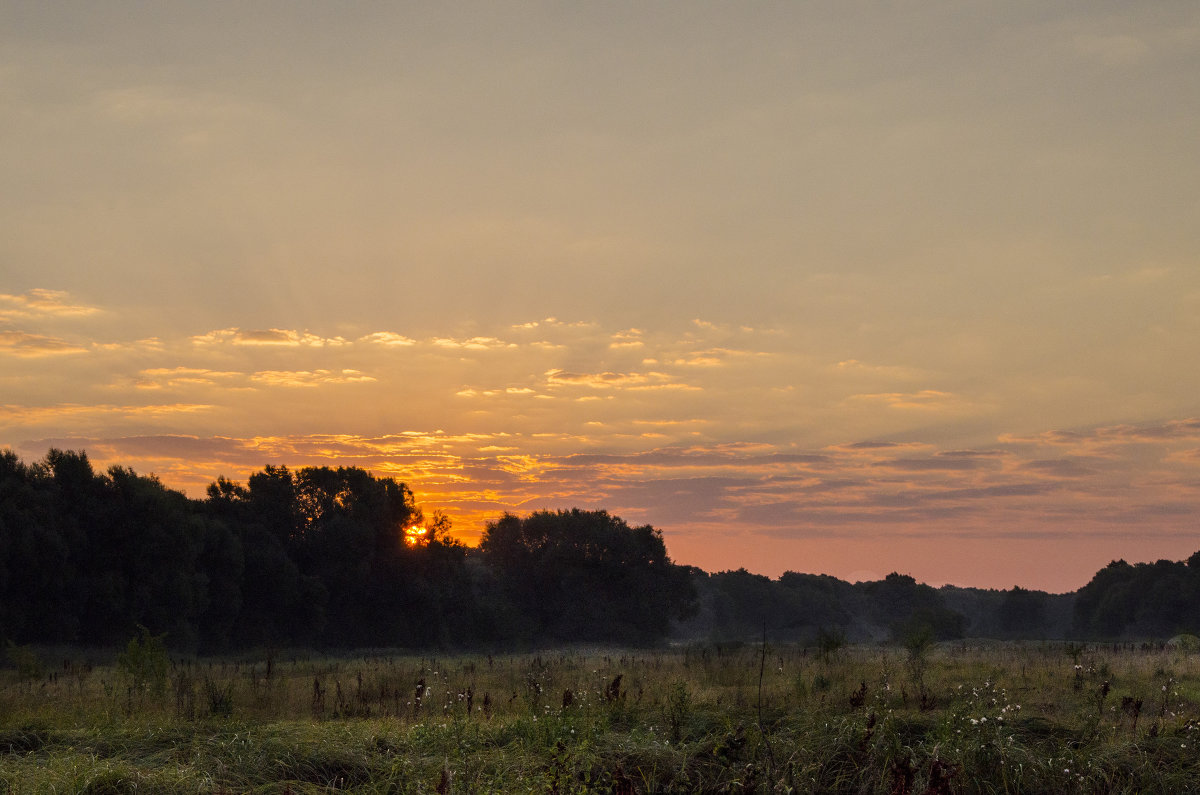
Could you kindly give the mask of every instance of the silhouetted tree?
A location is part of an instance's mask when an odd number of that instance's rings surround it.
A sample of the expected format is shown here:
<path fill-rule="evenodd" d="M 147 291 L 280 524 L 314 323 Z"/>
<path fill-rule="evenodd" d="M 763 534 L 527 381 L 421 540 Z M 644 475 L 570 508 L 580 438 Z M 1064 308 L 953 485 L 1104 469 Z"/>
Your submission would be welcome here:
<path fill-rule="evenodd" d="M 940 594 L 932 587 L 918 582 L 910 576 L 892 572 L 883 580 L 856 584 L 856 588 L 864 593 L 870 601 L 871 611 L 875 620 L 891 629 L 894 638 L 899 640 L 916 632 L 923 626 L 928 626 L 936 640 L 944 640 L 962 637 L 965 629 L 965 617 L 946 607 Z"/>
<path fill-rule="evenodd" d="M 695 594 L 685 570 L 670 562 L 660 531 L 650 526 L 631 527 L 606 511 L 539 511 L 522 518 L 509 514 L 487 525 L 480 547 L 486 563 L 495 572 L 505 594 L 523 620 L 514 630 L 534 642 L 583 640 L 643 643 L 665 637 L 671 617 L 682 617 L 695 607 Z"/>
<path fill-rule="evenodd" d="M 998 608 L 998 618 L 1001 629 L 1015 636 L 1028 637 L 1044 625 L 1047 594 L 1041 591 L 1032 591 L 1015 586 L 1010 590 L 1005 592 Z"/>

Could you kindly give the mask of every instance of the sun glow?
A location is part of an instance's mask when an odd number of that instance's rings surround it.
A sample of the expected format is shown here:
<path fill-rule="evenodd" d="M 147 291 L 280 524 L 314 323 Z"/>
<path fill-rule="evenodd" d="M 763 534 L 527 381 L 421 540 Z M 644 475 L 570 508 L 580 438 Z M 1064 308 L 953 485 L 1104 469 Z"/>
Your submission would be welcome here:
<path fill-rule="evenodd" d="M 428 528 L 420 525 L 415 525 L 405 528 L 404 533 L 405 543 L 409 546 L 416 546 L 427 541 L 429 532 Z"/>

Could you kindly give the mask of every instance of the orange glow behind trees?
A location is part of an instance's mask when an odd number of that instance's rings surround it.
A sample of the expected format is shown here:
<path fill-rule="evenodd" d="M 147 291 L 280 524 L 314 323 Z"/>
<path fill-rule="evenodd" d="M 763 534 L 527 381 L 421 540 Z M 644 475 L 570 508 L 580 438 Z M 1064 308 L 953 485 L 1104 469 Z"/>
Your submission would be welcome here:
<path fill-rule="evenodd" d="M 405 542 L 408 546 L 413 547 L 427 543 L 430 539 L 429 533 L 429 529 L 420 525 L 415 525 L 404 528 L 404 536 Z"/>

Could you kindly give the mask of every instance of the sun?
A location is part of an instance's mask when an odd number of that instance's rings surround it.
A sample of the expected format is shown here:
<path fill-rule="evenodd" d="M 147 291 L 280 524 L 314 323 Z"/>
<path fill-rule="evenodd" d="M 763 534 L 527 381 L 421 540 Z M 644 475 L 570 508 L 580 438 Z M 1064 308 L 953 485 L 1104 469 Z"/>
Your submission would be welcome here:
<path fill-rule="evenodd" d="M 409 546 L 416 546 L 427 541 L 429 529 L 421 525 L 413 525 L 404 529 L 404 533 L 405 543 Z"/>

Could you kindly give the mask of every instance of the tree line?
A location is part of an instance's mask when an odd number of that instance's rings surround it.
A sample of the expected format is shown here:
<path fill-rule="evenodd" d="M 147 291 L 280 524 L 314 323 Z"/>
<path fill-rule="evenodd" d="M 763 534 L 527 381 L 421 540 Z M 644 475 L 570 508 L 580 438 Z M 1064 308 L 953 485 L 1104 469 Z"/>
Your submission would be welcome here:
<path fill-rule="evenodd" d="M 220 478 L 197 500 L 120 466 L 97 473 L 85 453 L 54 449 L 38 462 L 26 464 L 10 451 L 0 451 L 0 642 L 118 646 L 143 627 L 178 649 L 207 653 L 252 647 L 310 647 L 505 648 L 579 642 L 643 645 L 665 640 L 751 640 L 766 631 L 773 640 L 811 641 L 824 636 L 878 642 L 925 630 L 940 640 L 967 636 L 1105 639 L 1159 637 L 1200 631 L 1200 552 L 1187 561 L 1132 565 L 1115 561 L 1075 594 L 1055 595 L 1019 588 L 1003 591 L 931 587 L 896 572 L 879 581 L 851 584 L 832 577 L 788 572 L 776 580 L 741 570 L 711 574 L 670 561 L 660 530 L 632 526 L 604 511 L 539 511 L 524 517 L 505 515 L 488 524 L 478 549 L 454 540 L 445 516 L 424 517 L 407 485 L 354 467 L 264 467 L 243 484 Z"/>
<path fill-rule="evenodd" d="M 829 631 L 854 642 L 902 641 L 922 627 L 940 641 L 967 637 L 1034 640 L 1163 641 L 1178 635 L 1200 635 L 1200 551 L 1186 560 L 1131 564 L 1121 560 L 1111 562 L 1078 591 L 1058 595 L 1017 586 L 1006 590 L 953 587 L 935 588 L 895 572 L 878 581 L 850 583 L 828 576 L 788 572 L 774 580 L 742 570 L 706 574 L 695 569 L 693 579 L 698 591 L 699 611 L 675 629 L 689 637 L 747 641 L 761 635 L 763 626 L 773 639 L 808 642 Z"/>
<path fill-rule="evenodd" d="M 524 518 L 507 515 L 490 524 L 478 550 L 452 539 L 444 516 L 423 517 L 408 486 L 354 467 L 266 467 L 241 484 L 219 477 L 203 499 L 194 499 L 120 466 L 97 474 L 84 452 L 50 450 L 43 461 L 26 465 L 10 451 L 0 451 L 0 639 L 16 643 L 66 643 L 100 646 L 120 645 L 142 627 L 180 649 L 209 653 L 245 647 L 361 647 L 459 648 L 581 642 L 648 643 L 665 637 L 672 619 L 686 615 L 696 600 L 688 573 L 669 559 L 659 530 L 632 526 L 602 511 L 539 512 Z"/>

